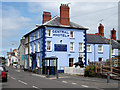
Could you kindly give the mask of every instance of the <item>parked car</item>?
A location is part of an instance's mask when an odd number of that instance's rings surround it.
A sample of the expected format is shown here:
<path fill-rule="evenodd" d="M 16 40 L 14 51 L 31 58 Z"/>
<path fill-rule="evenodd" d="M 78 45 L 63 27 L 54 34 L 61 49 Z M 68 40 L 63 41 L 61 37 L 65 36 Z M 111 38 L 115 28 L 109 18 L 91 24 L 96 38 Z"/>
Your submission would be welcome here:
<path fill-rule="evenodd" d="M 2 80 L 2 82 L 7 82 L 7 74 L 8 70 L 6 70 L 5 66 L 0 65 L 0 77 Z"/>

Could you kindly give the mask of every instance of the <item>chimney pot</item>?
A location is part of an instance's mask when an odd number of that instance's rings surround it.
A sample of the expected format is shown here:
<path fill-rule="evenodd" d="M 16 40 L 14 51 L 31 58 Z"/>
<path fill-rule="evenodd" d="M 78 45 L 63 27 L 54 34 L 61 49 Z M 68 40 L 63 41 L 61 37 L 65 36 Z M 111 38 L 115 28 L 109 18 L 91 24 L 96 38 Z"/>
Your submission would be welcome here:
<path fill-rule="evenodd" d="M 60 21 L 61 25 L 65 25 L 69 26 L 70 24 L 69 11 L 69 6 L 65 4 L 61 4 L 60 9 Z"/>
<path fill-rule="evenodd" d="M 100 34 L 103 38 L 104 36 L 104 27 L 100 22 L 99 28 L 98 26 L 99 36 Z"/>
<path fill-rule="evenodd" d="M 49 12 L 45 12 L 44 10 L 43 15 L 43 19 L 42 23 L 44 23 L 50 20 L 51 18 L 51 13 Z"/>
<path fill-rule="evenodd" d="M 113 30 L 111 30 L 111 39 L 117 40 L 116 39 L 116 31 L 113 27 Z"/>

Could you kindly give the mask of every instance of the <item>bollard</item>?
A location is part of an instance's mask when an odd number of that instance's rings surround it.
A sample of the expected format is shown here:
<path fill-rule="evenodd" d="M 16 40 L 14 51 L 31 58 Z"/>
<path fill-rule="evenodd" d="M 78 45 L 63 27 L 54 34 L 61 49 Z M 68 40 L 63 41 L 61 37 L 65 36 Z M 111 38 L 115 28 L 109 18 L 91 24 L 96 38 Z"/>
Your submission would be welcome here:
<path fill-rule="evenodd" d="M 56 72 L 56 78 L 58 79 L 59 78 L 58 73 L 58 69 Z"/>
<path fill-rule="evenodd" d="M 107 72 L 107 83 L 111 82 L 110 81 L 110 72 Z"/>

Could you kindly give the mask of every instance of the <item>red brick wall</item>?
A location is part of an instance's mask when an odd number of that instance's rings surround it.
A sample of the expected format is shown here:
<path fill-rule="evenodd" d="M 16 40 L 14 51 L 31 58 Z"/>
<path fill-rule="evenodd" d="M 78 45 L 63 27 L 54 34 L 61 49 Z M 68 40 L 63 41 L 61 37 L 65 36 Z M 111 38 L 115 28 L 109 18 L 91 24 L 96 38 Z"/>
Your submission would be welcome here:
<path fill-rule="evenodd" d="M 69 8 L 68 4 L 61 4 L 60 9 L 60 23 L 63 25 L 70 25 L 69 12 Z"/>

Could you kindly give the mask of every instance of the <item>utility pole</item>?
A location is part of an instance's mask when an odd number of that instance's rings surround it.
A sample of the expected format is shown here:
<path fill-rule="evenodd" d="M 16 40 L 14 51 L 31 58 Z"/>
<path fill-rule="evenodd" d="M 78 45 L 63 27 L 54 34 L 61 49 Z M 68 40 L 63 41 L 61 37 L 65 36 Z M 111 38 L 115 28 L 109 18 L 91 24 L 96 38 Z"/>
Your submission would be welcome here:
<path fill-rule="evenodd" d="M 111 53 L 111 34 L 110 37 L 110 43 L 109 54 L 110 66 L 111 74 L 112 72 L 112 64 Z"/>

